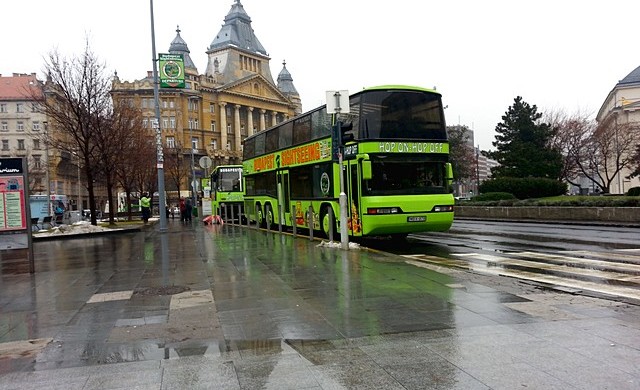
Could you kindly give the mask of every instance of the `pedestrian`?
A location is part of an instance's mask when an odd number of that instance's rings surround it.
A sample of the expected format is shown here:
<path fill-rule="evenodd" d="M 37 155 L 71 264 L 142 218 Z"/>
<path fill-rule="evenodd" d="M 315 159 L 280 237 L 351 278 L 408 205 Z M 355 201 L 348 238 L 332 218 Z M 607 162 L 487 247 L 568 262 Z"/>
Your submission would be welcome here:
<path fill-rule="evenodd" d="M 192 221 L 192 205 L 191 200 L 189 197 L 185 202 L 185 208 L 186 220 L 188 221 Z"/>
<path fill-rule="evenodd" d="M 180 198 L 179 204 L 180 214 L 181 221 L 184 222 L 186 219 L 186 206 L 184 198 Z"/>
<path fill-rule="evenodd" d="M 166 218 L 169 219 L 170 214 L 170 210 L 169 205 L 167 205 L 165 206 Z"/>
<path fill-rule="evenodd" d="M 142 214 L 142 218 L 145 224 L 147 223 L 150 217 L 150 205 L 151 201 L 147 193 L 143 193 L 142 197 L 140 199 L 140 203 Z"/>

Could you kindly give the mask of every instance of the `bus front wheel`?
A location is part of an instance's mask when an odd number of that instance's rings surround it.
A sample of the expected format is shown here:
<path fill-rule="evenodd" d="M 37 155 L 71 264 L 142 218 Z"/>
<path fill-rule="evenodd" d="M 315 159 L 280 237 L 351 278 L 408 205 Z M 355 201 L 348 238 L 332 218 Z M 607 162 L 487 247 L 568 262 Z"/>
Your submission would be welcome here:
<path fill-rule="evenodd" d="M 257 206 L 256 204 L 256 222 L 259 227 L 263 228 L 267 227 L 266 226 L 264 219 L 264 216 L 262 211 L 262 207 L 258 204 Z"/>
<path fill-rule="evenodd" d="M 266 204 L 265 207 L 265 224 L 269 229 L 273 229 L 275 225 L 274 220 L 274 216 L 272 208 L 270 204 Z"/>

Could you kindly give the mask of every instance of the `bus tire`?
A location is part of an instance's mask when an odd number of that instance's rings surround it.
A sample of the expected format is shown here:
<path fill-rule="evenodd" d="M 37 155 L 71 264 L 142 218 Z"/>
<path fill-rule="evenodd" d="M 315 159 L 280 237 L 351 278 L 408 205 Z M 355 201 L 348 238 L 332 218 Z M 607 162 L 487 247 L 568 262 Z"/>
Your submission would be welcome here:
<path fill-rule="evenodd" d="M 256 224 L 259 225 L 260 228 L 265 228 L 266 226 L 263 213 L 262 210 L 262 208 L 260 204 L 256 204 Z"/>
<path fill-rule="evenodd" d="M 273 230 L 275 225 L 273 211 L 271 206 L 268 202 L 265 206 L 265 225 L 271 230 Z"/>
<path fill-rule="evenodd" d="M 320 216 L 320 229 L 326 239 L 330 237 L 330 230 L 334 231 L 333 232 L 333 238 L 337 240 L 337 232 L 335 220 L 335 213 L 334 218 L 333 224 L 331 224 L 330 217 L 330 206 L 325 205 L 322 208 Z"/>

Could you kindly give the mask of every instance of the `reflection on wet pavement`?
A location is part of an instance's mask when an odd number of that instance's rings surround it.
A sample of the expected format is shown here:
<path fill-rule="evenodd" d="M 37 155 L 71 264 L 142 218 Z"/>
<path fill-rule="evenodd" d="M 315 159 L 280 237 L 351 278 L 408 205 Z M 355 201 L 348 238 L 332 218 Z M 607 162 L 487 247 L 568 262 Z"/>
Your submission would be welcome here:
<path fill-rule="evenodd" d="M 551 293 L 513 283 L 479 284 L 412 264 L 405 258 L 363 249 L 349 252 L 318 246 L 318 242 L 229 225 L 199 226 L 174 223 L 164 235 L 150 230 L 119 235 L 35 243 L 36 274 L 16 273 L 15 260 L 0 276 L 0 389 L 27 388 L 204 388 L 243 389 L 272 388 L 348 389 L 511 388 L 590 388 L 604 379 L 611 388 L 632 388 L 639 383 L 640 372 L 627 362 L 640 360 L 640 314 L 637 307 L 593 298 Z M 567 356 L 550 365 L 544 357 Z M 597 374 L 604 378 L 590 381 Z"/>

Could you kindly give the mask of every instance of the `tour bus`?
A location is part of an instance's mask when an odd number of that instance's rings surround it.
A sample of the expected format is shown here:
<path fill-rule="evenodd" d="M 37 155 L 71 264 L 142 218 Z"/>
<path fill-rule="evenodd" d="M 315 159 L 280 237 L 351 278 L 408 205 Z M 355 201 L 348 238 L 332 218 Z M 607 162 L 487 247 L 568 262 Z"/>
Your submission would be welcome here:
<path fill-rule="evenodd" d="M 347 232 L 350 237 L 376 236 L 406 237 L 408 233 L 448 230 L 453 222 L 454 197 L 450 189 L 453 178 L 451 165 L 448 161 L 449 148 L 441 96 L 436 90 L 410 86 L 391 85 L 368 88 L 350 96 L 349 114 L 339 114 L 344 133 L 338 138 L 334 129 L 335 115 L 327 114 L 326 106 L 322 106 L 249 137 L 244 141 L 243 158 L 245 187 L 244 212 L 248 219 L 265 227 L 281 223 L 286 227 L 311 227 L 327 235 L 331 229 L 335 235 L 340 232 L 339 181 L 341 168 L 344 176 L 344 191 L 347 197 Z M 350 140 L 343 145 L 332 145 L 332 139 Z M 342 153 L 342 167 L 339 163 L 335 149 Z M 335 218 L 330 218 L 331 210 Z"/>
<path fill-rule="evenodd" d="M 218 215 L 225 220 L 233 215 L 236 218 L 242 215 L 243 203 L 243 165 L 221 165 L 215 167 L 210 177 L 211 191 L 212 215 Z M 226 215 L 227 211 L 231 214 L 228 216 Z"/>

